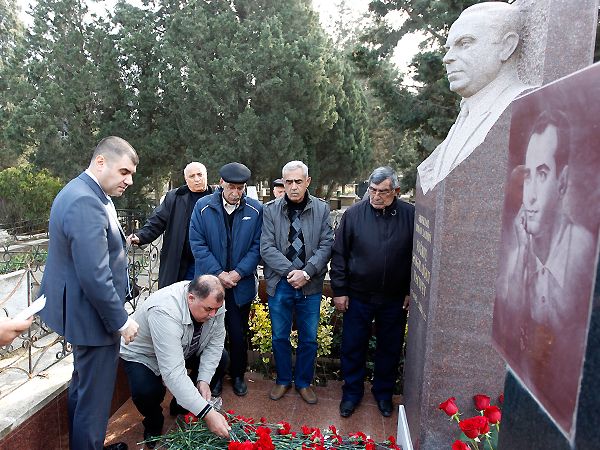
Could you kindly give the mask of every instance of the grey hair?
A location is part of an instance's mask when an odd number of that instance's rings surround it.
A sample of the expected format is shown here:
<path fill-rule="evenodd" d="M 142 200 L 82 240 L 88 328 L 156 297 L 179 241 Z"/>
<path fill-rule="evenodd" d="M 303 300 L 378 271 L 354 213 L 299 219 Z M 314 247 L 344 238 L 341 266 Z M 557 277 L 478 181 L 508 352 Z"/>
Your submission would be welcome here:
<path fill-rule="evenodd" d="M 373 171 L 369 178 L 369 183 L 379 184 L 383 182 L 387 179 L 390 179 L 390 190 L 395 190 L 399 186 L 398 173 L 389 166 L 383 166 L 378 168 Z"/>
<path fill-rule="evenodd" d="M 184 177 L 185 180 L 187 176 L 186 173 L 187 169 L 193 164 L 197 164 L 201 166 L 203 171 L 205 174 L 207 173 L 206 168 L 202 163 L 195 161 L 193 161 L 186 165 L 186 166 L 183 171 Z"/>
<path fill-rule="evenodd" d="M 307 180 L 308 178 L 308 166 L 301 161 L 297 160 L 295 160 L 287 163 L 282 169 L 282 178 L 285 178 L 285 172 L 288 171 L 294 170 L 301 167 L 302 169 L 303 175 Z"/>

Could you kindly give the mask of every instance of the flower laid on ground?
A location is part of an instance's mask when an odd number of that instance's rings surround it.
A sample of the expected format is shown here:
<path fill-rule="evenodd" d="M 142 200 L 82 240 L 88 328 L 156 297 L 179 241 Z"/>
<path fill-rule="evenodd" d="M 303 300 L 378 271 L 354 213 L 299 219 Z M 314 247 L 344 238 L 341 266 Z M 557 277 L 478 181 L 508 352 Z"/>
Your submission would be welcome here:
<path fill-rule="evenodd" d="M 319 429 L 303 426 L 300 433 L 292 432 L 290 424 L 282 420 L 277 424 L 269 424 L 262 418 L 258 424 L 251 418 L 246 418 L 232 411 L 224 412 L 231 427 L 230 439 L 223 439 L 210 432 L 204 423 L 190 413 L 185 416 L 184 424 L 180 424 L 179 430 L 152 440 L 160 440 L 162 448 L 173 450 L 276 450 L 341 450 L 374 450 L 399 449 L 393 436 L 383 443 L 376 443 L 362 432 L 349 433 L 348 438 L 343 438 L 334 426 L 330 426 L 328 430 L 323 432 Z"/>
<path fill-rule="evenodd" d="M 477 450 L 481 448 L 479 446 L 482 442 L 484 450 L 494 450 L 498 440 L 499 426 L 501 418 L 501 412 L 499 407 L 495 405 L 490 405 L 490 397 L 483 395 L 474 395 L 475 407 L 481 415 L 460 421 L 458 409 L 455 403 L 456 398 L 452 397 L 440 404 L 438 408 L 443 411 L 449 416 L 451 421 L 456 419 L 462 432 L 458 440 L 456 440 L 452 446 L 452 450 Z M 501 405 L 503 400 L 503 394 L 499 399 Z M 490 429 L 490 424 L 495 425 L 496 428 Z"/>

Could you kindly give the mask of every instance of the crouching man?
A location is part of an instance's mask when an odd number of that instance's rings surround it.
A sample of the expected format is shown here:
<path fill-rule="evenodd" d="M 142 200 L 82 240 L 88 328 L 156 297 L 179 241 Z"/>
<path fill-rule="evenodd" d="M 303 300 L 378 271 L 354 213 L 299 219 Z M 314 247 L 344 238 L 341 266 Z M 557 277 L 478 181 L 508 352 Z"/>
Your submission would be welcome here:
<path fill-rule="evenodd" d="M 208 401 L 211 397 L 211 379 L 220 379 L 227 362 L 227 354 L 223 351 L 225 334 L 224 319 L 226 308 L 222 308 L 225 294 L 222 284 L 214 275 L 203 275 L 192 280 L 179 282 L 163 288 L 152 294 L 134 314 L 134 319 L 139 325 L 138 335 L 135 341 L 126 346 L 121 342 L 120 356 L 128 376 L 133 401 L 139 412 L 143 415 L 144 435 L 145 440 L 161 435 L 164 419 L 161 405 L 168 387 L 178 404 L 198 417 L 203 418 L 211 431 L 221 437 L 228 437 L 229 426 L 224 416 L 212 409 Z M 154 449 L 155 443 L 149 443 L 149 447 Z M 193 370 L 188 376 L 187 368 Z"/>

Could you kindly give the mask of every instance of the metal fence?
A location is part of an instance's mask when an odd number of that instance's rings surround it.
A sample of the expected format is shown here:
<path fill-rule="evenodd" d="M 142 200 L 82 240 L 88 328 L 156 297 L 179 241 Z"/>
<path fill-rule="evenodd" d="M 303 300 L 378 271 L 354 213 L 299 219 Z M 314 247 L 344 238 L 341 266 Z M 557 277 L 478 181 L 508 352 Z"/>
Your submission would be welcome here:
<path fill-rule="evenodd" d="M 37 296 L 45 265 L 49 242 L 47 218 L 9 224 L 0 224 L 0 317 L 11 317 L 29 305 Z M 63 338 L 55 333 L 36 315 L 33 324 L 25 334 L 16 338 L 10 346 L 0 347 L 0 398 L 4 397 L 32 378 L 39 375 L 71 353 L 71 346 Z M 130 287 L 126 307 L 129 312 L 133 313 L 141 300 L 157 289 L 159 259 L 162 236 L 154 242 L 142 247 L 135 245 L 127 248 L 128 272 Z M 126 236 L 137 230 L 144 222 L 145 218 L 139 210 L 118 210 L 119 219 Z"/>

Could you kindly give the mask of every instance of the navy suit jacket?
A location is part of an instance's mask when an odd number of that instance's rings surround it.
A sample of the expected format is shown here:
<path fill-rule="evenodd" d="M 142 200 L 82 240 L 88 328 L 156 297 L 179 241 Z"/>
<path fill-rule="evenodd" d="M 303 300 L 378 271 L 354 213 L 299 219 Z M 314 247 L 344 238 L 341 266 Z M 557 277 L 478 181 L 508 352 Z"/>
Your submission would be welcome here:
<path fill-rule="evenodd" d="M 40 292 L 46 296 L 47 304 L 40 314 L 44 321 L 57 333 L 64 336 L 68 342 L 75 345 L 102 346 L 118 343 L 120 338 L 118 331 L 126 322 L 128 315 L 124 307 L 127 285 L 125 238 L 116 218 L 110 210 L 110 202 L 98 184 L 86 174 L 82 173 L 63 188 L 54 200 L 50 215 L 49 230 L 49 250 Z"/>

